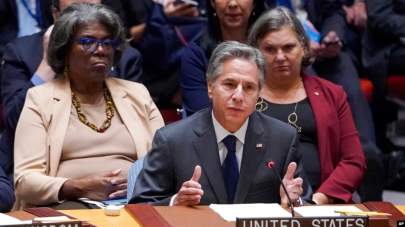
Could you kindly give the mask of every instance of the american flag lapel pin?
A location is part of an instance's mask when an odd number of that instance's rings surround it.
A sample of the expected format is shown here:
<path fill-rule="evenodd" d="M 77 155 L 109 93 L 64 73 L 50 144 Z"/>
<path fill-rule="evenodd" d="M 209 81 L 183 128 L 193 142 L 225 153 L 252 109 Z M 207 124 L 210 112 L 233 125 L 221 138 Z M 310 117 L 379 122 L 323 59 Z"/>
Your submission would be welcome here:
<path fill-rule="evenodd" d="M 258 143 L 257 145 L 256 143 L 256 148 L 258 149 L 263 148 L 263 144 L 262 143 Z"/>

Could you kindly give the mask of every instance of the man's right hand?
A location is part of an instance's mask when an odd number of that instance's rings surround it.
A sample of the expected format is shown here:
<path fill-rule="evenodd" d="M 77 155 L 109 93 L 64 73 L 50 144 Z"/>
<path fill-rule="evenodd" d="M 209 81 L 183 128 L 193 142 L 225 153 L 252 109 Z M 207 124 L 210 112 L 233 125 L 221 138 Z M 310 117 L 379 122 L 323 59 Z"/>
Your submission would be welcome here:
<path fill-rule="evenodd" d="M 173 1 L 168 1 L 164 6 L 164 13 L 165 13 L 167 17 L 194 17 L 198 16 L 198 12 L 197 7 L 194 6 L 186 3 L 176 3 Z"/>
<path fill-rule="evenodd" d="M 198 165 L 196 165 L 194 171 L 194 172 L 190 180 L 183 183 L 182 186 L 176 195 L 174 200 L 173 205 L 186 205 L 190 206 L 199 204 L 204 192 L 203 191 L 200 183 L 198 182 L 201 176 L 201 167 Z"/>
<path fill-rule="evenodd" d="M 319 58 L 323 59 L 332 58 L 336 57 L 340 52 L 343 45 L 342 42 L 335 31 L 331 31 L 327 33 L 327 34 L 322 40 L 320 44 L 315 43 L 311 41 L 310 47 L 312 54 Z"/>

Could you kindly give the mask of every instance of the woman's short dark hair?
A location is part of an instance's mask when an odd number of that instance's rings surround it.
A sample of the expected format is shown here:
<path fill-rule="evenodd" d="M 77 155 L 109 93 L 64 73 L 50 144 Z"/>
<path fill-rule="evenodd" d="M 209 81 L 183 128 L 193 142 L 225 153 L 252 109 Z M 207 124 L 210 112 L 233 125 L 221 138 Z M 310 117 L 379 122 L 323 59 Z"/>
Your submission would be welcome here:
<path fill-rule="evenodd" d="M 99 23 L 103 25 L 111 35 L 111 39 L 117 39 L 120 44 L 115 52 L 114 58 L 114 62 L 118 62 L 125 47 L 125 32 L 120 19 L 118 15 L 111 10 L 101 4 L 77 3 L 67 7 L 56 21 L 50 37 L 47 55 L 47 59 L 49 64 L 56 74 L 62 74 L 67 66 L 67 55 L 75 35 L 82 25 L 90 25 L 95 23 Z"/>
<path fill-rule="evenodd" d="M 304 57 L 302 61 L 302 66 L 304 67 L 310 65 L 312 62 L 312 57 L 310 53 L 310 42 L 301 23 L 297 17 L 288 9 L 283 7 L 277 7 L 261 15 L 253 25 L 248 36 L 248 44 L 253 46 L 258 47 L 259 41 L 271 32 L 280 30 L 284 26 L 290 27 L 296 34 L 297 38 L 303 47 L 304 49 Z"/>

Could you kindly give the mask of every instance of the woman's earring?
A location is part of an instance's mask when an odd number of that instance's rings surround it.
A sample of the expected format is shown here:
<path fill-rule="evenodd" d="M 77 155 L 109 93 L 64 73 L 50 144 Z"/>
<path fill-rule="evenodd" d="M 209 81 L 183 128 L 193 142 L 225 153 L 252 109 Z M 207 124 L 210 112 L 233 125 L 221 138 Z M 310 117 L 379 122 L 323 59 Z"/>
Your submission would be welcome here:
<path fill-rule="evenodd" d="M 215 18 L 217 16 L 216 12 L 214 12 L 213 15 Z"/>
<path fill-rule="evenodd" d="M 253 11 L 252 14 L 252 16 L 255 16 L 255 11 Z"/>

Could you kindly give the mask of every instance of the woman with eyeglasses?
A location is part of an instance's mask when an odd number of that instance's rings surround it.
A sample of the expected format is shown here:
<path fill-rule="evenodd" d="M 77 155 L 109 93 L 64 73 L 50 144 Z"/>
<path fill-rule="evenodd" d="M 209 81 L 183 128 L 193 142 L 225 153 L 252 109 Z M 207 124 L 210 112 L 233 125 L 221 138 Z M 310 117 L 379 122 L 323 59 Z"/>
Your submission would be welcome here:
<path fill-rule="evenodd" d="M 125 197 L 127 188 L 127 172 L 133 162 L 144 155 L 150 149 L 152 138 L 156 130 L 164 125 L 163 119 L 145 87 L 140 84 L 110 77 L 110 69 L 114 62 L 118 60 L 124 47 L 124 30 L 117 15 L 102 5 L 81 3 L 72 5 L 65 9 L 56 22 L 50 37 L 47 55 L 49 64 L 58 76 L 55 80 L 29 90 L 16 130 L 14 152 L 15 173 L 14 178 L 17 201 L 16 208 L 39 206 L 51 206 L 57 209 L 78 208 L 88 208 L 77 200 L 82 197 L 99 201 Z"/>

